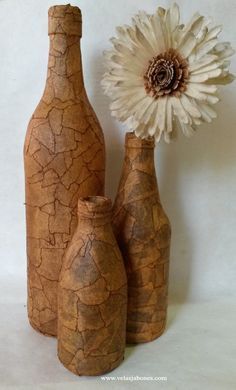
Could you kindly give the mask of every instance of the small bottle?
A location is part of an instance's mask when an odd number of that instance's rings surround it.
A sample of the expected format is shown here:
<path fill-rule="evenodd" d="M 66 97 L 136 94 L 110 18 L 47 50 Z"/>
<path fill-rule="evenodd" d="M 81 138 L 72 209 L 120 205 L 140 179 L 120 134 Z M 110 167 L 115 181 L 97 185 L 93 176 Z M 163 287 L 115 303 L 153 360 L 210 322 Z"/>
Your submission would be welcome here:
<path fill-rule="evenodd" d="M 62 5 L 49 8 L 49 31 L 50 43 L 47 82 L 43 95 L 29 123 L 25 140 L 24 153 L 26 201 L 28 276 L 28 314 L 31 325 L 40 332 L 48 335 L 57 336 L 57 285 L 63 256 L 77 225 L 77 203 L 79 196 L 104 195 L 105 157 L 105 149 L 103 133 L 96 116 L 88 100 L 84 85 L 81 57 L 80 44 L 82 33 L 82 22 L 80 8 L 68 5 Z"/>
<path fill-rule="evenodd" d="M 122 257 L 111 226 L 111 215 L 112 205 L 109 199 L 102 197 L 88 197 L 78 200 L 78 226 L 66 252 L 60 276 L 58 295 L 58 356 L 60 360 L 67 369 L 78 375 L 85 376 L 91 376 L 100 375 L 117 367 L 123 361 L 126 338 L 127 296 L 127 279 Z"/>
<path fill-rule="evenodd" d="M 154 138 L 143 139 L 136 137 L 134 133 L 126 133 L 125 158 L 120 182 L 113 210 L 113 228 L 124 259 L 127 274 L 128 284 L 127 340 L 128 343 L 138 343 L 151 341 L 160 336 L 165 328 L 167 313 L 168 281 L 171 227 L 160 201 L 154 162 L 154 151 L 155 143 Z"/>

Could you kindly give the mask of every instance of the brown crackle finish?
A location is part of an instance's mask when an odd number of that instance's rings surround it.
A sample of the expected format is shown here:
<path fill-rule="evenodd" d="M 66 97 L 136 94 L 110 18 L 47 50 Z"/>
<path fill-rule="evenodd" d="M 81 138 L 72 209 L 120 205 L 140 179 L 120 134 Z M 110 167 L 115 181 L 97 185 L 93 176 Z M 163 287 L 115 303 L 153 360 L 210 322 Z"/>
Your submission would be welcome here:
<path fill-rule="evenodd" d="M 24 150 L 26 194 L 27 240 L 28 270 L 28 314 L 31 325 L 42 333 L 55 336 L 57 332 L 57 284 L 63 256 L 77 225 L 77 202 L 79 196 L 104 195 L 105 154 L 103 133 L 96 116 L 88 100 L 84 86 L 82 71 L 80 46 L 81 28 L 81 13 L 78 7 L 67 6 L 54 6 L 49 9 L 49 26 L 50 46 L 47 81 L 43 96 L 30 121 L 26 136 Z"/>
<path fill-rule="evenodd" d="M 137 138 L 133 133 L 127 133 L 126 138 L 126 151 L 122 175 L 113 211 L 113 224 L 115 235 L 118 241 L 125 263 L 128 281 L 127 343 L 133 343 L 148 342 L 160 336 L 165 328 L 167 312 L 168 274 L 171 230 L 169 221 L 161 205 L 159 196 L 154 163 L 154 138 L 144 139 Z"/>
<path fill-rule="evenodd" d="M 66 252 L 60 277 L 58 293 L 58 356 L 60 360 L 67 369 L 78 375 L 99 375 L 112 370 L 120 364 L 124 357 L 126 334 L 127 300 L 127 279 L 122 257 L 111 226 L 111 200 L 101 197 L 91 197 L 80 199 L 78 203 L 78 214 L 79 218 L 78 227 Z"/>

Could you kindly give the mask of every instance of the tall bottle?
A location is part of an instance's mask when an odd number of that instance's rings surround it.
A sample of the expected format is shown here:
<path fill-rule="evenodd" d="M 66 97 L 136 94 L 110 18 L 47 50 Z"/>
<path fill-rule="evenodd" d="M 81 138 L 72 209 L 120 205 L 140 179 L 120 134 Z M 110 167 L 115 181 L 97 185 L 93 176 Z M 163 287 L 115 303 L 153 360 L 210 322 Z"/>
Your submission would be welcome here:
<path fill-rule="evenodd" d="M 77 203 L 79 196 L 104 195 L 105 157 L 105 150 L 103 133 L 96 116 L 88 100 L 84 85 L 81 59 L 80 40 L 82 33 L 81 12 L 79 8 L 68 5 L 62 5 L 49 8 L 49 28 L 50 46 L 46 86 L 42 97 L 29 123 L 26 135 L 24 149 L 26 208 L 27 238 L 28 304 L 28 313 L 30 324 L 36 329 L 45 334 L 57 336 L 57 293 L 58 279 L 64 253 L 71 239 L 77 225 Z"/>
<path fill-rule="evenodd" d="M 165 328 L 167 313 L 168 279 L 170 243 L 171 230 L 169 221 L 161 205 L 157 182 L 154 161 L 154 151 L 155 143 L 153 138 L 145 139 L 138 138 L 132 133 L 127 133 L 126 138 L 126 150 L 122 174 L 118 191 L 113 210 L 113 221 L 114 231 L 123 256 L 127 273 L 128 285 L 127 343 L 148 342 L 160 336 Z"/>

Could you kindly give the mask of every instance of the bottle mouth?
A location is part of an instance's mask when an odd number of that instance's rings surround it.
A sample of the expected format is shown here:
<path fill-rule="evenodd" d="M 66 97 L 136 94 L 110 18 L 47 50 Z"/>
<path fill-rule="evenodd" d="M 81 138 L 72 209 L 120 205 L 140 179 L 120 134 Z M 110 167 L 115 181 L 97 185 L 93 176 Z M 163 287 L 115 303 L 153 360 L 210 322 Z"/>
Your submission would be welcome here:
<path fill-rule="evenodd" d="M 58 18 L 62 18 L 66 16 L 67 15 L 82 16 L 82 14 L 80 8 L 76 6 L 72 6 L 71 4 L 66 4 L 68 5 L 59 5 L 51 6 L 48 11 L 48 15 L 51 17 Z"/>
<path fill-rule="evenodd" d="M 79 198 L 78 203 L 78 215 L 80 216 L 94 218 L 103 218 L 111 215 L 112 207 L 112 202 L 110 198 L 99 196 L 87 196 L 89 197 L 85 197 Z"/>
<path fill-rule="evenodd" d="M 71 35 L 82 36 L 82 14 L 80 8 L 69 4 L 65 5 L 56 5 L 49 8 L 48 13 L 48 35 L 57 34 L 64 34 Z"/>
<path fill-rule="evenodd" d="M 155 147 L 155 141 L 154 137 L 142 138 L 136 136 L 134 132 L 129 132 L 127 133 L 126 134 L 125 143 L 125 147 L 128 148 L 141 148 L 154 149 Z"/>

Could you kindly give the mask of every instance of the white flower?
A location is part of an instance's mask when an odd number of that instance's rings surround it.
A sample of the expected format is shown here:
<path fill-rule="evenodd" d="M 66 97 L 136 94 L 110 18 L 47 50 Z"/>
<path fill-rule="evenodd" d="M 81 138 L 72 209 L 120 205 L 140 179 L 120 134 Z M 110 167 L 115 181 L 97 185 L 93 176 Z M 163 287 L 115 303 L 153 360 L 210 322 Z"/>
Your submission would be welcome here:
<path fill-rule="evenodd" d="M 103 78 L 102 83 L 105 93 L 111 97 L 112 102 L 110 107 L 113 115 L 121 121 L 126 123 L 131 131 L 135 131 L 136 135 L 143 138 L 154 135 L 158 142 L 163 134 L 166 141 L 169 142 L 175 128 L 179 123 L 184 134 L 188 136 L 194 132 L 197 126 L 205 122 L 210 122 L 217 116 L 212 106 L 220 100 L 217 95 L 218 89 L 217 85 L 230 83 L 234 80 L 234 76 L 228 72 L 230 63 L 228 59 L 234 52 L 229 43 L 218 43 L 218 36 L 222 29 L 221 26 L 211 26 L 210 20 L 196 13 L 186 25 L 181 24 L 178 4 L 173 4 L 170 9 L 158 8 L 156 13 L 152 15 L 142 12 L 133 18 L 132 26 L 117 27 L 117 38 L 110 39 L 113 45 L 112 50 L 105 52 L 106 64 L 108 69 Z"/>

